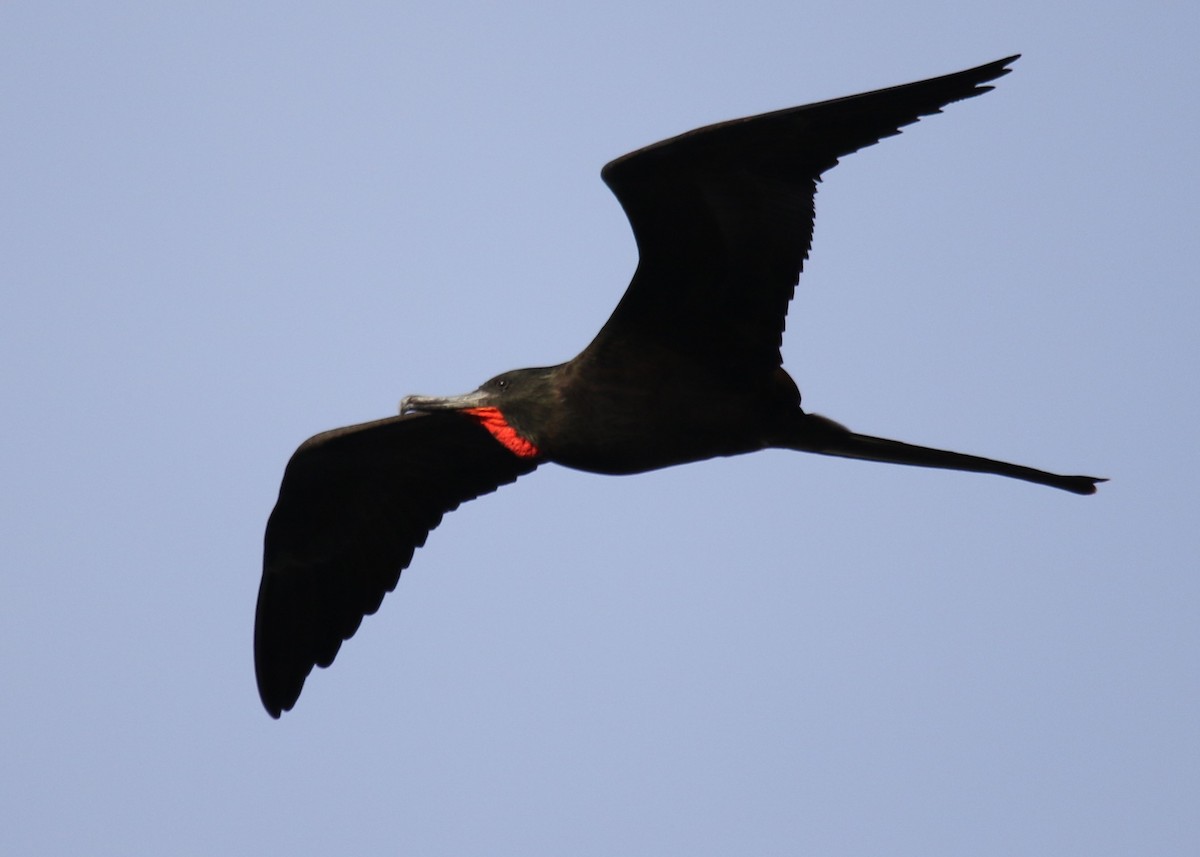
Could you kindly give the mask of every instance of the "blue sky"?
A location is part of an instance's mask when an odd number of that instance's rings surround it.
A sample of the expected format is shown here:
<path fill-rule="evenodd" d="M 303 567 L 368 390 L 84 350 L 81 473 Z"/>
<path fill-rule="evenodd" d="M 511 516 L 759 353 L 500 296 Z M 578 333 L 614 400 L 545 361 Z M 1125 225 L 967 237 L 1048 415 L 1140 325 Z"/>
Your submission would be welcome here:
<path fill-rule="evenodd" d="M 0 852 L 16 854 L 814 854 L 831 855 L 1194 854 L 1200 846 L 1200 718 L 1197 337 L 1196 6 L 1184 3 L 642 3 L 562 4 L 5 3 L 0 10 L 0 192 L 3 577 L 0 592 Z M 588 343 L 623 291 L 636 260 L 625 218 L 597 174 L 609 158 L 702 124 L 955 71 L 1016 52 L 1025 56 L 996 89 L 847 159 L 821 185 L 813 255 L 792 307 L 784 354 L 810 408 L 864 432 L 1113 480 L 1089 499 L 1009 480 L 772 452 L 617 479 L 549 467 L 447 517 L 383 606 L 279 723 L 266 717 L 255 694 L 250 647 L 263 529 L 290 451 L 315 431 L 390 414 L 404 393 L 462 393 L 503 369 L 564 361 Z"/>

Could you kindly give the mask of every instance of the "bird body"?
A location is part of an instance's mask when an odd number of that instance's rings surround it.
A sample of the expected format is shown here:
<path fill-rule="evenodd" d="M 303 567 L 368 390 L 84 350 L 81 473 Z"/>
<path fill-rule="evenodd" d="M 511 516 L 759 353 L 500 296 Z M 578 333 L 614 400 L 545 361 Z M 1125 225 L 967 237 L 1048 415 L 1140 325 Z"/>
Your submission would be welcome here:
<path fill-rule="evenodd" d="M 799 392 L 782 368 L 753 384 L 725 384 L 675 353 L 639 353 L 656 369 L 650 378 L 634 363 L 593 368 L 585 359 L 539 370 L 520 370 L 497 377 L 480 389 L 516 434 L 538 450 L 538 460 L 605 475 L 627 475 L 714 457 L 750 452 L 773 445 L 769 439 L 783 428 L 799 405 Z M 409 397 L 404 400 L 405 410 L 456 409 L 461 397 Z"/>
<path fill-rule="evenodd" d="M 867 460 L 998 474 L 1084 494 L 1094 493 L 1098 478 L 1055 474 L 1004 462 L 854 433 L 830 419 L 804 411 L 798 387 L 782 366 L 781 345 L 786 311 L 812 242 L 816 182 L 841 159 L 956 101 L 988 91 L 986 83 L 1008 73 L 1013 57 L 930 80 L 708 126 L 636 151 L 608 164 L 601 174 L 630 218 L 640 259 L 630 286 L 597 336 L 576 358 L 556 366 L 505 372 L 467 394 L 447 397 L 407 396 L 399 416 L 327 432 L 304 442 L 287 465 L 276 506 L 268 522 L 255 632 L 256 668 L 262 702 L 273 717 L 292 707 L 312 666 L 327 666 L 363 619 L 377 608 L 443 514 L 548 462 L 602 474 L 628 474 L 775 447 Z"/>

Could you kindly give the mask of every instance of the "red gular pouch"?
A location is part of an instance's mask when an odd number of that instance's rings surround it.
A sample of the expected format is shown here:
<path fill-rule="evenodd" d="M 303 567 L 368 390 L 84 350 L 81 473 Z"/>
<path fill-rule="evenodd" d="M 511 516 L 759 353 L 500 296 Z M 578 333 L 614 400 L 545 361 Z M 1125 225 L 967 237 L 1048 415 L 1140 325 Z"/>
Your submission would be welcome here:
<path fill-rule="evenodd" d="M 494 407 L 465 408 L 461 412 L 469 415 L 484 427 L 504 446 L 515 455 L 522 458 L 535 458 L 540 454 L 538 448 L 519 434 L 513 427 L 509 425 L 500 410 Z"/>

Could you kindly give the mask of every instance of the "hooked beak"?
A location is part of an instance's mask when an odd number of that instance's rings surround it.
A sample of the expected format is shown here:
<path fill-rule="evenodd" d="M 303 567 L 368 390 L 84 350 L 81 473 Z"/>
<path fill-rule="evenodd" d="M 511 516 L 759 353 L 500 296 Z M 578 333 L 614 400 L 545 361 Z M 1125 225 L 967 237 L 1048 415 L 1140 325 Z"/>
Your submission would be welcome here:
<path fill-rule="evenodd" d="M 458 396 L 442 397 L 412 395 L 403 397 L 400 402 L 399 411 L 401 415 L 412 413 L 420 413 L 433 411 L 456 410 L 486 406 L 486 395 L 483 390 L 478 389 L 472 392 Z"/>

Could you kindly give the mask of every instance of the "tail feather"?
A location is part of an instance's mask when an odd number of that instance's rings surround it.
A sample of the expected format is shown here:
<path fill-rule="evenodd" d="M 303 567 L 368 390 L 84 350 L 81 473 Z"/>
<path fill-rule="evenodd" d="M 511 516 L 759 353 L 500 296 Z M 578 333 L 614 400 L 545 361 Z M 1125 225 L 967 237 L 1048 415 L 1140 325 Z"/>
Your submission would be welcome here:
<path fill-rule="evenodd" d="M 789 448 L 831 456 L 925 467 L 994 474 L 1048 486 L 1082 495 L 1094 494 L 1098 483 L 1108 481 L 1103 478 L 1078 475 L 1060 475 L 1024 466 L 966 454 L 914 445 L 898 441 L 854 433 L 834 421 L 812 414 L 805 414 L 797 435 L 783 445 Z"/>

